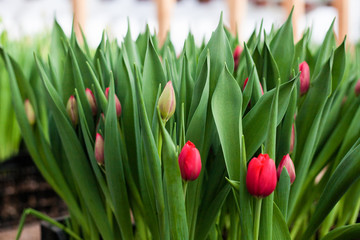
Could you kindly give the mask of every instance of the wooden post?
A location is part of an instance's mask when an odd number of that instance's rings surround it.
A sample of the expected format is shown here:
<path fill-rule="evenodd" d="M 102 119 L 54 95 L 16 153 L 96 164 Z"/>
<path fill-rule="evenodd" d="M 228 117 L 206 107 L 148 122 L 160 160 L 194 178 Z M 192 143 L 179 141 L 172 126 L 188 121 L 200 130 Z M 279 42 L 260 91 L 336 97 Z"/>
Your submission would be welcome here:
<path fill-rule="evenodd" d="M 229 11 L 230 19 L 230 30 L 234 35 L 238 34 L 238 36 L 240 43 L 243 39 L 241 34 L 242 26 L 246 17 L 247 6 L 248 0 L 228 0 Z"/>
<path fill-rule="evenodd" d="M 293 15 L 292 20 L 293 27 L 294 41 L 296 42 L 301 39 L 301 36 L 302 34 L 299 29 L 299 25 L 300 19 L 304 16 L 305 12 L 305 4 L 304 0 L 285 0 L 284 2 L 284 6 L 286 9 L 287 14 L 290 14 L 292 8 L 294 7 Z"/>
<path fill-rule="evenodd" d="M 334 0 L 333 2 L 333 6 L 337 9 L 338 13 L 338 32 L 337 43 L 339 44 L 343 41 L 345 37 L 348 33 L 349 17 L 349 1 L 347 0 Z"/>
<path fill-rule="evenodd" d="M 165 41 L 168 33 L 170 29 L 170 25 L 172 12 L 175 2 L 175 0 L 155 0 L 156 2 L 157 8 L 158 22 L 159 30 L 158 34 L 159 42 L 159 47 L 161 47 Z"/>
<path fill-rule="evenodd" d="M 74 29 L 77 39 L 80 44 L 82 44 L 83 40 L 83 39 L 81 31 L 82 28 L 84 30 L 86 22 L 86 0 L 74 0 L 72 1 L 73 5 L 73 9 L 74 19 L 73 18 L 74 24 Z"/>

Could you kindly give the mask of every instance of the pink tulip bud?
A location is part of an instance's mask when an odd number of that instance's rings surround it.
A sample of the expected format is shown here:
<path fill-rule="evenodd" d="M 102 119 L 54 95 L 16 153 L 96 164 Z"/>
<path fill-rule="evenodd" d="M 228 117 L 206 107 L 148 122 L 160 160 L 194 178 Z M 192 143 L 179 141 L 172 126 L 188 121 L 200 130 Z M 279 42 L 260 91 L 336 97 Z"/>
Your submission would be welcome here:
<path fill-rule="evenodd" d="M 97 133 L 96 136 L 94 151 L 95 151 L 95 158 L 99 165 L 103 165 L 104 163 L 104 140 L 101 134 Z"/>
<path fill-rule="evenodd" d="M 295 143 L 295 127 L 293 123 L 292 128 L 291 134 L 290 145 L 290 153 L 293 152 L 294 147 Z"/>
<path fill-rule="evenodd" d="M 243 89 L 244 91 L 245 89 L 245 88 L 248 82 L 248 78 L 246 78 L 244 82 Z M 260 85 L 262 95 L 264 95 L 264 93 L 261 83 L 259 83 Z"/>
<path fill-rule="evenodd" d="M 191 181 L 197 179 L 201 171 L 202 166 L 200 154 L 198 150 L 195 146 L 191 141 L 188 141 L 184 146 L 181 151 L 179 155 L 178 160 L 182 178 L 187 181 L 189 180 Z"/>
<path fill-rule="evenodd" d="M 115 101 L 116 111 L 117 117 L 120 117 L 121 115 L 122 109 L 121 104 L 117 96 L 116 95 L 115 93 Z M 107 89 L 106 87 L 105 95 L 108 100 L 109 88 L 109 86 Z"/>
<path fill-rule="evenodd" d="M 67 103 L 66 109 L 72 123 L 75 127 L 78 123 L 78 112 L 77 103 L 75 97 L 72 95 L 71 95 Z"/>
<path fill-rule="evenodd" d="M 86 88 L 85 92 L 90 106 L 92 111 L 92 115 L 95 116 L 96 116 L 97 112 L 97 107 L 96 100 L 92 91 L 88 88 Z"/>
<path fill-rule="evenodd" d="M 355 95 L 358 96 L 360 95 L 360 79 L 359 79 L 356 84 L 355 87 Z"/>
<path fill-rule="evenodd" d="M 275 190 L 277 182 L 277 178 L 276 167 L 274 161 L 270 158 L 268 154 L 260 154 L 257 158 L 255 157 L 251 160 L 248 166 L 246 178 L 246 185 L 249 193 L 254 196 L 263 198 L 268 196 Z"/>
<path fill-rule="evenodd" d="M 162 119 L 166 121 L 172 117 L 175 111 L 176 106 L 176 102 L 175 95 L 172 83 L 171 81 L 167 81 L 169 82 L 165 85 L 164 89 L 159 98 L 158 103 L 159 108 Z"/>
<path fill-rule="evenodd" d="M 310 85 L 310 70 L 308 65 L 305 60 L 304 63 L 303 61 L 299 66 L 299 71 L 301 71 L 300 78 L 300 94 L 301 96 L 305 94 L 308 90 Z"/>
<path fill-rule="evenodd" d="M 285 167 L 290 177 L 290 180 L 291 184 L 293 183 L 296 177 L 294 164 L 293 163 L 292 158 L 291 160 L 289 153 L 282 158 L 282 159 L 277 169 L 277 178 L 279 179 L 284 167 Z"/>
<path fill-rule="evenodd" d="M 239 45 L 237 45 L 235 49 L 233 54 L 234 62 L 234 68 L 236 72 L 237 69 L 239 64 L 240 56 L 243 50 L 243 48 Z"/>
<path fill-rule="evenodd" d="M 35 117 L 35 113 L 33 108 L 29 100 L 30 99 L 26 99 L 24 103 L 25 112 L 26 114 L 30 125 L 33 125 L 34 124 L 36 119 Z"/>

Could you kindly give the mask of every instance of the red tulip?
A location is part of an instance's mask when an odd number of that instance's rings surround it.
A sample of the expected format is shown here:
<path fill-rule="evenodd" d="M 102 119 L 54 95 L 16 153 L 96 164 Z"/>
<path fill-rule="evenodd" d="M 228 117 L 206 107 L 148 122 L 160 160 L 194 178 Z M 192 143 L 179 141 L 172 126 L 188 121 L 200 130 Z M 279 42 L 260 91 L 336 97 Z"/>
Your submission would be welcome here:
<path fill-rule="evenodd" d="M 248 82 L 248 78 L 246 78 L 244 82 L 243 89 L 244 91 L 245 89 L 245 88 Z M 264 93 L 261 83 L 259 83 L 260 85 L 262 96 Z"/>
<path fill-rule="evenodd" d="M 97 107 L 96 100 L 92 91 L 88 88 L 87 87 L 85 92 L 90 106 L 92 111 L 92 115 L 95 116 L 97 113 Z"/>
<path fill-rule="evenodd" d="M 239 45 L 237 45 L 234 51 L 233 55 L 234 63 L 234 68 L 236 72 L 237 69 L 239 64 L 240 56 L 243 50 L 243 48 Z"/>
<path fill-rule="evenodd" d="M 116 112 L 118 118 L 119 116 L 120 118 L 121 114 L 122 109 L 121 104 L 117 96 L 116 95 L 115 93 L 115 100 Z M 108 100 L 109 88 L 109 86 L 107 89 L 106 87 L 105 95 Z"/>
<path fill-rule="evenodd" d="M 159 109 L 161 116 L 162 119 L 166 121 L 172 117 L 175 111 L 176 106 L 176 102 L 175 95 L 172 83 L 173 82 L 169 81 L 168 82 L 165 86 L 163 91 L 160 96 L 158 102 Z"/>
<path fill-rule="evenodd" d="M 295 128 L 293 123 L 292 128 L 291 134 L 290 145 L 290 153 L 293 152 L 294 147 L 295 143 Z"/>
<path fill-rule="evenodd" d="M 96 136 L 94 151 L 95 153 L 95 158 L 98 163 L 98 164 L 103 165 L 104 163 L 104 141 L 102 136 L 100 135 L 102 134 L 97 133 Z"/>
<path fill-rule="evenodd" d="M 200 154 L 198 150 L 195 146 L 191 141 L 188 141 L 184 146 L 181 151 L 179 155 L 178 160 L 182 178 L 187 181 L 188 180 L 192 181 L 193 180 L 197 179 L 201 171 L 201 167 L 202 167 Z"/>
<path fill-rule="evenodd" d="M 290 154 L 286 154 L 282 159 L 277 169 L 277 176 L 279 180 L 281 173 L 282 172 L 284 167 L 285 167 L 290 177 L 290 180 L 291 184 L 293 183 L 296 177 L 295 170 L 295 168 L 292 160 L 289 155 Z"/>
<path fill-rule="evenodd" d="M 308 65 L 305 60 L 304 63 L 303 61 L 299 66 L 299 71 L 301 71 L 300 78 L 300 94 L 301 96 L 305 94 L 308 90 L 310 85 L 310 70 Z"/>
<path fill-rule="evenodd" d="M 251 160 L 248 166 L 246 178 L 246 185 L 249 193 L 254 196 L 263 198 L 271 194 L 275 190 L 277 182 L 277 178 L 276 167 L 274 161 L 270 158 L 268 154 L 260 154 L 257 158 L 255 157 Z"/>
<path fill-rule="evenodd" d="M 359 79 L 356 84 L 355 87 L 355 92 L 356 96 L 359 96 L 360 94 L 360 79 Z"/>
<path fill-rule="evenodd" d="M 24 103 L 25 112 L 28 119 L 29 124 L 32 125 L 34 124 L 36 119 L 34 110 L 29 100 L 30 99 L 26 99 Z"/>
<path fill-rule="evenodd" d="M 72 95 L 71 95 L 67 103 L 66 109 L 70 119 L 74 127 L 75 126 L 78 124 L 78 112 L 77 103 L 75 97 Z"/>

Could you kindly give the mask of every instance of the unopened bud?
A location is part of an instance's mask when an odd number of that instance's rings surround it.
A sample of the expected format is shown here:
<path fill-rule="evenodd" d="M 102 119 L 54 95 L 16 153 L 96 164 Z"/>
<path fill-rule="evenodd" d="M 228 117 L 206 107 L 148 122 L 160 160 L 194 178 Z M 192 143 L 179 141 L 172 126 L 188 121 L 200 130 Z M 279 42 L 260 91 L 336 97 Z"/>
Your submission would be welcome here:
<path fill-rule="evenodd" d="M 33 108 L 29 100 L 30 99 L 26 99 L 24 103 L 24 106 L 27 117 L 30 125 L 33 125 L 34 124 L 36 119 L 35 117 L 35 113 Z"/>
<path fill-rule="evenodd" d="M 355 95 L 358 96 L 360 95 L 360 79 L 359 79 L 356 84 L 355 87 Z"/>
<path fill-rule="evenodd" d="M 305 94 L 308 90 L 310 85 L 310 70 L 308 65 L 306 61 L 303 61 L 299 66 L 299 71 L 301 71 L 300 78 L 300 94 L 301 96 Z"/>
<path fill-rule="evenodd" d="M 72 95 L 71 95 L 67 103 L 66 109 L 70 119 L 74 127 L 75 126 L 78 124 L 78 109 L 76 100 L 74 96 Z"/>
<path fill-rule="evenodd" d="M 97 107 L 96 100 L 92 91 L 88 88 L 86 88 L 85 92 L 90 106 L 92 111 L 92 115 L 95 116 L 96 116 L 97 112 Z"/>
<path fill-rule="evenodd" d="M 176 102 L 175 95 L 172 83 L 170 80 L 165 86 L 164 89 L 159 98 L 158 104 L 160 112 L 162 119 L 166 121 L 172 117 L 175 111 L 176 106 Z"/>
<path fill-rule="evenodd" d="M 248 78 L 246 78 L 244 82 L 243 89 L 244 92 L 246 86 L 248 82 Z M 261 90 L 262 95 L 264 95 L 264 93 L 261 83 L 259 82 Z"/>
<path fill-rule="evenodd" d="M 290 183 L 292 184 L 296 178 L 295 169 L 292 159 L 291 159 L 289 154 L 288 154 L 284 156 L 283 157 L 277 169 L 277 176 L 279 180 L 281 173 L 282 172 L 284 167 L 285 167 L 290 177 Z"/>
<path fill-rule="evenodd" d="M 236 71 L 238 67 L 240 59 L 240 56 L 243 50 L 243 48 L 239 45 L 237 46 L 236 47 L 233 54 L 234 64 L 234 70 Z"/>
<path fill-rule="evenodd" d="M 96 136 L 94 151 L 95 153 L 95 158 L 99 165 L 103 165 L 104 163 L 104 140 L 101 134 L 97 133 Z"/>
<path fill-rule="evenodd" d="M 117 117 L 120 117 L 121 115 L 122 109 L 121 104 L 117 96 L 116 95 L 115 93 L 115 101 L 116 111 Z M 105 95 L 108 100 L 109 91 L 109 88 L 110 87 L 106 88 Z"/>
<path fill-rule="evenodd" d="M 181 151 L 178 158 L 179 165 L 182 178 L 187 181 L 192 181 L 198 178 L 199 175 L 201 171 L 202 166 L 200 154 L 198 150 L 195 146 L 191 141 L 188 141 L 184 146 Z"/>

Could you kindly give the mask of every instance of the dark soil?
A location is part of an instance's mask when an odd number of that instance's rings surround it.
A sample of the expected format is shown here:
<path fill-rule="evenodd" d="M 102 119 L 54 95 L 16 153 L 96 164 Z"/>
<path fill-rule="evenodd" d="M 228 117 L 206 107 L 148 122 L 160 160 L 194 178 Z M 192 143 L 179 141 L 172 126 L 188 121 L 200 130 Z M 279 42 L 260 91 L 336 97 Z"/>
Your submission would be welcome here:
<path fill-rule="evenodd" d="M 33 208 L 51 217 L 57 217 L 67 215 L 67 208 L 65 204 L 52 189 L 39 172 L 28 154 L 23 153 L 6 161 L 0 165 L 0 229 L 18 225 L 23 211 L 27 208 Z M 31 222 L 37 220 L 39 220 L 32 216 L 28 216 L 25 222 Z"/>

